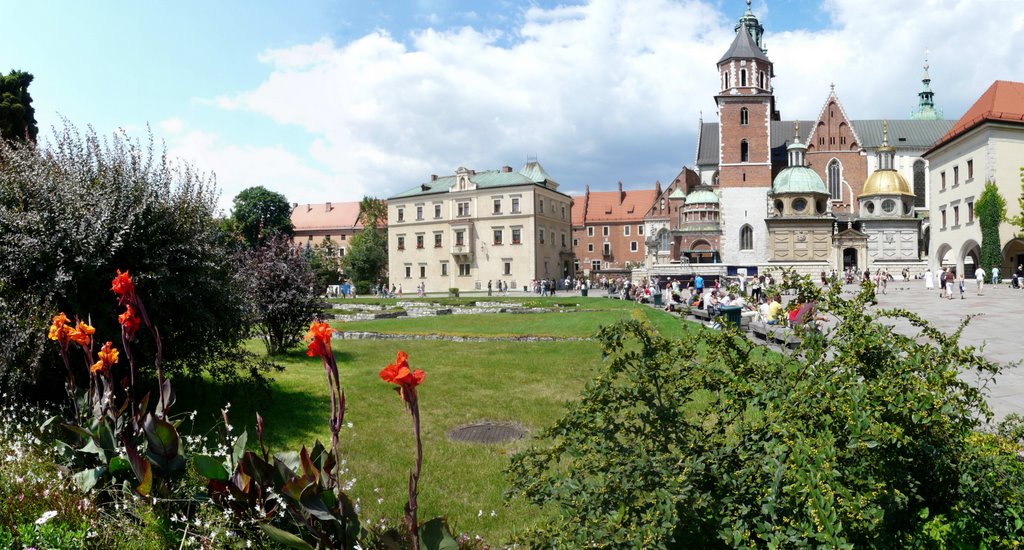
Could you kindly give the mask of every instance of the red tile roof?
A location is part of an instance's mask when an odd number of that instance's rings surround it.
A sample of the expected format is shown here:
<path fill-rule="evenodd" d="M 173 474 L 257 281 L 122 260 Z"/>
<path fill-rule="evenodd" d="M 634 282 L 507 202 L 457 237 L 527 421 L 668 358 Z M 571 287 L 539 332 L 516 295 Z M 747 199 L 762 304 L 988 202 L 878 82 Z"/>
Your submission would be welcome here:
<path fill-rule="evenodd" d="M 998 80 L 993 83 L 947 133 L 932 146 L 929 152 L 935 150 L 971 129 L 987 121 L 997 121 L 1024 122 L 1024 83 Z"/>
<path fill-rule="evenodd" d="M 360 202 L 349 202 L 335 203 L 329 202 L 314 204 L 300 204 L 294 207 L 291 214 L 291 220 L 295 231 L 326 230 L 346 230 L 361 229 L 362 225 L 358 220 Z"/>
<path fill-rule="evenodd" d="M 584 223 L 614 222 L 623 221 L 643 221 L 645 215 L 657 198 L 657 192 L 653 189 L 648 190 L 639 190 L 596 192 L 591 192 L 585 197 L 573 197 L 576 202 L 586 202 Z M 581 223 L 575 217 L 578 207 L 574 204 L 573 215 L 573 223 L 577 225 Z"/>
<path fill-rule="evenodd" d="M 577 195 L 572 197 L 571 220 L 573 226 L 577 226 L 582 227 L 585 222 L 585 216 L 587 203 L 586 199 L 586 195 Z"/>

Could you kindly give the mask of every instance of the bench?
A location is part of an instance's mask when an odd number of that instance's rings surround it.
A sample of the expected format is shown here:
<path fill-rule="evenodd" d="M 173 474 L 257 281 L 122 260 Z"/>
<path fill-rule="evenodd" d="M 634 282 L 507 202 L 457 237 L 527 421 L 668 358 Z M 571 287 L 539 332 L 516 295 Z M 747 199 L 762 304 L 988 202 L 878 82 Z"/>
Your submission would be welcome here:
<path fill-rule="evenodd" d="M 791 348 L 798 346 L 803 341 L 791 327 L 776 324 L 770 325 L 762 321 L 751 321 L 749 325 L 751 333 L 767 342 L 775 342 L 786 347 Z"/>

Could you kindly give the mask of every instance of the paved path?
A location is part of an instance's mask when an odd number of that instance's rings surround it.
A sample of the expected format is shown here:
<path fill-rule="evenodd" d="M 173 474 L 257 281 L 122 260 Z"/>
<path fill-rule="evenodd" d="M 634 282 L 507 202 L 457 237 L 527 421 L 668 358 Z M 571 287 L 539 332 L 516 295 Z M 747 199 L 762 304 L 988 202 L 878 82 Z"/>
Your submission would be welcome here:
<path fill-rule="evenodd" d="M 983 347 L 982 354 L 991 360 L 1008 365 L 989 388 L 989 402 L 998 419 L 1015 412 L 1024 415 L 1024 365 L 1018 365 L 1024 357 L 1024 290 L 1010 288 L 1004 284 L 994 286 L 986 284 L 981 296 L 977 295 L 975 282 L 968 279 L 964 299 L 960 299 L 959 290 L 954 291 L 954 299 L 940 299 L 938 290 L 927 291 L 922 280 L 908 282 L 890 282 L 886 295 L 878 294 L 879 308 L 899 307 L 913 311 L 932 322 L 936 327 L 948 333 L 956 329 L 962 319 L 968 315 L 976 315 L 965 329 L 961 338 L 961 344 Z M 899 331 L 906 334 L 917 334 L 917 329 L 905 322 L 893 323 Z"/>

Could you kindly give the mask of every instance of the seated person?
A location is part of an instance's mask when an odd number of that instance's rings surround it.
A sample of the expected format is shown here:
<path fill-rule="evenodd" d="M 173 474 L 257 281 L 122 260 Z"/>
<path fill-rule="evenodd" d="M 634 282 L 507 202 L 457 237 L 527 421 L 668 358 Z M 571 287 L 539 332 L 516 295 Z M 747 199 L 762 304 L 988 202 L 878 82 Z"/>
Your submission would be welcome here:
<path fill-rule="evenodd" d="M 767 313 L 767 324 L 779 324 L 784 319 L 782 306 L 778 295 L 774 295 L 768 304 Z"/>
<path fill-rule="evenodd" d="M 706 309 L 712 317 L 717 317 L 720 313 L 721 302 L 717 290 L 713 290 L 709 295 L 706 301 Z"/>

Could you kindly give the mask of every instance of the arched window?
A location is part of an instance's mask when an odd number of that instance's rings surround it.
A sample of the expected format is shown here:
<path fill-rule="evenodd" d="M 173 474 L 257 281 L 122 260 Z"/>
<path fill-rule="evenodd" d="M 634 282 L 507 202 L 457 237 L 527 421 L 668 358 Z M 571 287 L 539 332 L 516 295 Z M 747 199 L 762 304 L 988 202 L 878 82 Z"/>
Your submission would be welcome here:
<path fill-rule="evenodd" d="M 724 78 L 723 81 L 723 89 L 728 89 L 730 86 L 730 76 L 728 70 L 723 73 Z"/>
<path fill-rule="evenodd" d="M 842 198 L 841 177 L 842 166 L 838 159 L 832 159 L 829 163 L 827 167 L 828 184 L 830 195 L 833 200 L 838 200 Z"/>
<path fill-rule="evenodd" d="M 747 125 L 749 116 L 748 118 L 749 113 L 747 108 L 743 107 L 745 108 L 741 108 L 740 113 L 740 124 L 743 125 Z"/>
<path fill-rule="evenodd" d="M 748 224 L 746 224 L 741 227 L 740 232 L 740 250 L 753 250 L 753 232 L 752 227 Z"/>
<path fill-rule="evenodd" d="M 747 73 L 746 69 L 741 69 L 740 72 L 740 86 L 747 86 Z"/>
<path fill-rule="evenodd" d="M 767 89 L 765 82 L 765 75 L 764 71 L 759 71 L 759 87 L 762 89 Z"/>
<path fill-rule="evenodd" d="M 740 162 L 749 162 L 749 148 L 747 140 L 742 140 L 740 144 Z"/>
<path fill-rule="evenodd" d="M 925 162 L 922 160 L 917 160 L 913 166 L 913 188 L 915 196 L 914 203 L 914 207 L 926 207 L 926 194 L 927 192 L 925 180 L 926 176 L 925 169 Z"/>

